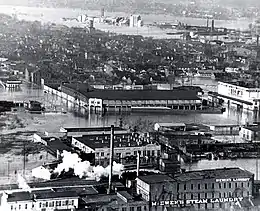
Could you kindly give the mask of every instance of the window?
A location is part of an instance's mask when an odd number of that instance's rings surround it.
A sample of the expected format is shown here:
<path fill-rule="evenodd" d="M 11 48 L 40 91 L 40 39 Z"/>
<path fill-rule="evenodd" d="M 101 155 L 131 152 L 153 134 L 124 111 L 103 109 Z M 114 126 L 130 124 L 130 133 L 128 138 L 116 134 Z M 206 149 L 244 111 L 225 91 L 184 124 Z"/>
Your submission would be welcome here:
<path fill-rule="evenodd" d="M 224 198 L 226 198 L 226 193 L 224 191 L 223 196 L 224 194 Z"/>
<path fill-rule="evenodd" d="M 214 192 L 212 192 L 212 198 L 214 198 Z"/>
<path fill-rule="evenodd" d="M 198 199 L 200 199 L 200 193 L 198 193 Z"/>
<path fill-rule="evenodd" d="M 134 207 L 130 207 L 130 211 L 134 211 Z"/>
<path fill-rule="evenodd" d="M 48 207 L 48 202 L 47 203 L 46 201 L 45 206 Z"/>
<path fill-rule="evenodd" d="M 19 205 L 19 211 L 21 209 L 21 205 Z"/>
<path fill-rule="evenodd" d="M 212 189 L 214 189 L 214 183 L 212 183 Z"/>
<path fill-rule="evenodd" d="M 152 150 L 152 156 L 155 156 L 155 152 L 156 151 Z"/>
<path fill-rule="evenodd" d="M 144 205 L 144 211 L 148 210 L 147 209 L 146 205 L 145 207 Z"/>
<path fill-rule="evenodd" d="M 248 181 L 248 187 L 250 187 L 250 183 Z"/>
<path fill-rule="evenodd" d="M 241 185 L 242 189 L 244 185 L 242 181 Z"/>
<path fill-rule="evenodd" d="M 62 206 L 66 206 L 66 201 L 62 201 Z"/>
<path fill-rule="evenodd" d="M 13 210 L 13 205 L 11 205 L 11 210 Z"/>
<path fill-rule="evenodd" d="M 193 194 L 191 194 L 191 200 L 193 200 Z"/>
<path fill-rule="evenodd" d="M 219 193 L 219 198 L 221 198 L 221 193 Z"/>
<path fill-rule="evenodd" d="M 193 184 L 191 184 L 191 190 L 193 190 Z"/>
<path fill-rule="evenodd" d="M 141 211 L 142 210 L 140 205 L 139 207 L 138 205 L 137 210 L 137 211 Z"/>
<path fill-rule="evenodd" d="M 221 183 L 219 183 L 219 189 L 221 189 Z"/>
<path fill-rule="evenodd" d="M 206 185 L 208 184 L 205 184 L 205 188 L 206 190 L 208 186 Z"/>
<path fill-rule="evenodd" d="M 134 151 L 134 155 L 137 155 L 137 151 Z"/>
<path fill-rule="evenodd" d="M 53 201 L 49 203 L 49 207 L 54 207 L 54 201 Z"/>
<path fill-rule="evenodd" d="M 40 201 L 39 206 L 40 209 L 42 205 L 42 204 Z"/>
<path fill-rule="evenodd" d="M 68 203 L 69 205 L 69 200 L 67 200 L 65 202 L 67 207 Z"/>
<path fill-rule="evenodd" d="M 235 184 L 235 188 L 239 187 L 238 186 L 237 181 Z"/>
<path fill-rule="evenodd" d="M 99 157 L 99 152 L 98 153 L 97 151 L 96 156 Z"/>
<path fill-rule="evenodd" d="M 25 209 L 27 209 L 27 204 L 25 204 Z"/>
<path fill-rule="evenodd" d="M 122 207 L 122 211 L 126 211 L 127 210 L 126 207 Z"/>
<path fill-rule="evenodd" d="M 186 190 L 186 184 L 184 184 L 184 190 Z"/>
<path fill-rule="evenodd" d="M 104 156 L 104 152 L 101 152 L 101 156 Z"/>
<path fill-rule="evenodd" d="M 177 191 L 179 191 L 179 188 L 180 184 L 177 184 Z"/>
<path fill-rule="evenodd" d="M 200 184 L 198 184 L 198 190 L 200 190 Z"/>
<path fill-rule="evenodd" d="M 226 183 L 224 183 L 224 190 L 226 187 Z"/>
<path fill-rule="evenodd" d="M 205 193 L 205 197 L 207 200 L 208 195 L 207 197 L 207 193 Z"/>

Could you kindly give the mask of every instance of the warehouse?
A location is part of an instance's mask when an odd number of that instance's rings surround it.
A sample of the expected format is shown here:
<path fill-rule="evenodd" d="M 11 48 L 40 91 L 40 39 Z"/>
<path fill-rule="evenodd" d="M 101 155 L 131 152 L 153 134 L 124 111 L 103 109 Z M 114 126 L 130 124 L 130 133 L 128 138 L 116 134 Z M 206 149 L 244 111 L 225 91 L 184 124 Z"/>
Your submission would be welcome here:
<path fill-rule="evenodd" d="M 228 209 L 230 206 L 235 205 L 242 206 L 243 202 L 251 203 L 253 205 L 251 200 L 254 180 L 254 175 L 248 171 L 238 168 L 224 168 L 220 169 L 205 170 L 185 172 L 172 178 L 164 175 L 142 176 L 137 178 L 137 193 L 142 194 L 143 198 L 151 203 L 151 210 L 164 210 L 165 207 L 193 207 L 196 209 L 203 210 L 224 208 Z"/>
<path fill-rule="evenodd" d="M 192 90 L 100 90 L 88 87 L 87 85 L 81 84 L 66 84 L 61 87 L 62 92 L 68 95 L 73 96 L 75 101 L 84 101 L 86 105 L 87 103 L 90 110 L 107 112 L 112 111 L 129 111 L 141 109 L 150 109 L 175 110 L 202 110 L 202 100 L 197 96 L 197 92 Z"/>
<path fill-rule="evenodd" d="M 120 132 L 114 131 L 114 160 L 118 162 L 122 162 L 124 164 L 130 162 L 131 158 L 134 159 L 137 155 L 137 153 L 139 150 L 141 158 L 141 162 L 149 163 L 153 163 L 160 154 L 161 147 L 159 145 L 146 142 L 139 134 L 135 133 L 130 133 L 126 131 L 123 132 L 119 131 Z M 72 137 L 72 145 L 80 150 L 85 153 L 91 153 L 95 154 L 95 163 L 99 165 L 106 166 L 108 165 L 110 154 L 110 131 L 100 134 L 92 135 L 85 135 L 81 137 Z"/>

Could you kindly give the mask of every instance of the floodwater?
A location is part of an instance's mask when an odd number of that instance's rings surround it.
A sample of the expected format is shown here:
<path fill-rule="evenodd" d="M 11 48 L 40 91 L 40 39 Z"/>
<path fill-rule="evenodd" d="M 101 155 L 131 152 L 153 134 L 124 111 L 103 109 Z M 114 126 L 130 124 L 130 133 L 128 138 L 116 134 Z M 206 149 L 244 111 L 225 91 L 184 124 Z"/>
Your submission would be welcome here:
<path fill-rule="evenodd" d="M 52 132 L 58 132 L 60 127 L 76 127 L 99 126 L 108 126 L 112 124 L 119 124 L 119 118 L 122 116 L 112 115 L 101 117 L 100 115 L 88 114 L 75 108 L 64 100 L 56 96 L 47 94 L 40 90 L 27 85 L 23 83 L 21 90 L 17 91 L 6 90 L 0 87 L 0 100 L 12 100 L 16 101 L 37 100 L 42 102 L 47 108 L 47 110 L 58 110 L 69 111 L 65 114 L 57 113 L 35 114 L 29 114 L 22 111 L 18 111 L 18 116 L 23 119 L 25 127 L 23 130 L 35 130 L 43 132 L 45 131 Z M 151 114 L 153 115 L 143 114 L 133 114 L 123 117 L 133 122 L 139 118 L 146 119 L 156 122 L 186 122 L 184 123 L 193 122 L 211 124 L 245 123 L 247 121 L 252 121 L 253 117 L 252 113 L 246 112 L 239 112 L 233 109 L 229 109 L 223 114 L 188 114 L 178 115 L 174 114 L 168 115 Z M 237 160 L 221 160 L 213 161 L 203 160 L 196 163 L 188 164 L 183 164 L 183 168 L 190 170 L 195 170 L 211 168 L 234 167 L 241 167 L 255 173 L 256 171 L 256 159 L 239 159 Z M 9 131 L 1 131 L 5 133 Z"/>

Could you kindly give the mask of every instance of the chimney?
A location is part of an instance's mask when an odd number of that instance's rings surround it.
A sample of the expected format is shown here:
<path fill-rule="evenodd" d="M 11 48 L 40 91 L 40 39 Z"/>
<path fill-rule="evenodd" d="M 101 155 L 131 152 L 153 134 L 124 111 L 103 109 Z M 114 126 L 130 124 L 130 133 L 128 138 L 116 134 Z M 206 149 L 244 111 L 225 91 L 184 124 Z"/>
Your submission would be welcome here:
<path fill-rule="evenodd" d="M 105 12 L 103 7 L 101 10 L 101 12 L 100 16 L 103 17 L 104 17 L 104 14 Z"/>
<path fill-rule="evenodd" d="M 112 181 L 113 165 L 114 149 L 114 125 L 111 125 L 111 130 L 110 145 L 110 164 L 109 179 L 109 185 L 107 193 L 108 194 L 112 193 L 111 192 L 112 186 Z"/>
<path fill-rule="evenodd" d="M 140 167 L 140 151 L 138 151 L 137 154 L 137 177 L 139 177 Z"/>
<path fill-rule="evenodd" d="M 212 31 L 214 31 L 214 20 L 212 20 L 211 32 Z"/>

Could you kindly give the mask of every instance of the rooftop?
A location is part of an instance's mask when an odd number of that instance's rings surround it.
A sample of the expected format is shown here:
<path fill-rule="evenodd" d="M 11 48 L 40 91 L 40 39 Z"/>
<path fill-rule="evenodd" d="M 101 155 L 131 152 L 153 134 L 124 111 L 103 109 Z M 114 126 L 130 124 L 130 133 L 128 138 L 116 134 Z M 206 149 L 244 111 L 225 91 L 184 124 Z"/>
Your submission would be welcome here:
<path fill-rule="evenodd" d="M 260 125 L 258 124 L 254 124 L 252 125 L 248 125 L 244 126 L 245 129 L 255 132 L 260 132 Z"/>
<path fill-rule="evenodd" d="M 166 181 L 174 181 L 174 179 L 166 175 L 160 174 L 153 174 L 155 175 L 151 175 L 139 176 L 138 178 L 143 181 L 149 184 L 162 183 Z"/>
<path fill-rule="evenodd" d="M 93 149 L 100 148 L 109 148 L 110 146 L 110 134 L 108 133 L 109 134 L 90 135 L 85 135 L 81 137 L 74 137 L 76 140 L 80 142 Z M 119 134 L 115 134 L 114 145 L 114 147 L 129 147 L 144 146 L 149 144 L 140 140 L 139 141 L 139 136 L 138 134 L 128 133 L 121 133 Z"/>
<path fill-rule="evenodd" d="M 240 168 L 223 168 L 219 169 L 214 169 L 202 170 L 186 172 L 174 178 L 178 181 L 185 182 L 183 181 L 197 180 L 212 179 L 216 178 L 217 179 L 236 178 L 250 178 L 254 175 L 251 172 L 244 170 Z"/>
<path fill-rule="evenodd" d="M 83 85 L 85 84 L 74 85 L 76 84 L 66 84 L 65 86 L 73 89 L 76 90 L 88 98 L 100 98 L 104 100 L 200 100 L 197 96 L 197 92 L 196 91 L 188 90 L 104 90 L 100 90 L 96 89 L 92 91 L 88 90 L 89 89 Z"/>
<path fill-rule="evenodd" d="M 60 131 L 63 132 L 96 132 L 111 131 L 111 127 L 89 127 L 85 128 L 69 127 L 64 127 L 66 128 L 61 128 Z M 124 131 L 124 129 L 119 127 L 114 127 L 114 131 Z"/>
<path fill-rule="evenodd" d="M 47 189 L 49 190 L 41 190 L 29 192 L 30 191 L 18 192 L 13 192 L 12 194 L 8 195 L 8 199 L 7 200 L 8 202 L 27 201 L 41 199 L 45 199 L 64 198 L 73 198 L 78 197 L 78 194 L 74 191 L 62 191 L 56 192 L 51 189 Z"/>

